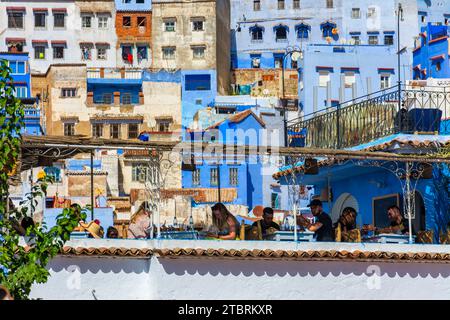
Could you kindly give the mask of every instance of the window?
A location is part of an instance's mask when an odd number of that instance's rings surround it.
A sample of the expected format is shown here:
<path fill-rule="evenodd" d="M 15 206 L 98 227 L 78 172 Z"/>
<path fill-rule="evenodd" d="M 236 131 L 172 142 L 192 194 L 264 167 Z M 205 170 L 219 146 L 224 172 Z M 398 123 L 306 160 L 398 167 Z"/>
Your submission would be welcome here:
<path fill-rule="evenodd" d="M 122 46 L 122 59 L 124 63 L 132 64 L 133 62 L 133 56 L 132 47 L 130 46 Z"/>
<path fill-rule="evenodd" d="M 175 32 L 175 21 L 173 20 L 168 20 L 164 22 L 164 30 L 167 32 Z"/>
<path fill-rule="evenodd" d="M 127 4 L 131 3 L 131 0 L 122 0 L 122 3 Z"/>
<path fill-rule="evenodd" d="M 372 35 L 368 37 L 368 41 L 369 45 L 378 45 L 378 36 L 374 35 Z"/>
<path fill-rule="evenodd" d="M 46 26 L 46 13 L 45 13 L 39 12 L 41 13 L 36 13 L 34 14 L 35 22 L 35 27 L 38 28 L 45 28 Z"/>
<path fill-rule="evenodd" d="M 124 16 L 122 19 L 122 26 L 125 27 L 131 27 L 131 17 L 129 16 Z"/>
<path fill-rule="evenodd" d="M 274 209 L 279 209 L 280 207 L 280 203 L 279 198 L 280 198 L 278 193 L 271 193 L 271 207 Z"/>
<path fill-rule="evenodd" d="M 361 13 L 360 8 L 352 8 L 352 19 L 360 19 L 361 17 Z"/>
<path fill-rule="evenodd" d="M 333 0 L 326 0 L 326 8 L 333 8 L 334 7 L 333 2 Z"/>
<path fill-rule="evenodd" d="M 192 31 L 204 31 L 204 21 L 202 20 L 194 20 L 192 23 Z"/>
<path fill-rule="evenodd" d="M 297 36 L 298 39 L 305 39 L 309 38 L 309 32 L 311 29 L 311 27 L 309 25 L 302 23 L 296 26 Z"/>
<path fill-rule="evenodd" d="M 194 46 L 196 47 L 192 47 L 193 53 L 193 59 L 197 59 L 196 60 L 200 59 L 204 59 L 205 57 L 205 49 L 207 49 L 203 46 Z"/>
<path fill-rule="evenodd" d="M 287 28 L 283 26 L 280 26 L 275 29 L 275 33 L 276 41 L 280 41 L 283 42 L 287 40 Z"/>
<path fill-rule="evenodd" d="M 254 68 L 260 68 L 260 64 L 261 56 L 259 55 L 255 56 L 251 56 L 251 67 Z"/>
<path fill-rule="evenodd" d="M 370 7 L 368 8 L 367 17 L 370 18 L 375 17 L 376 15 L 376 8 L 374 7 Z"/>
<path fill-rule="evenodd" d="M 145 17 L 137 17 L 137 24 L 138 28 L 143 29 L 145 30 L 147 21 L 147 18 Z"/>
<path fill-rule="evenodd" d="M 130 105 L 132 102 L 132 98 L 131 93 L 122 93 L 121 96 L 121 104 L 126 105 Z"/>
<path fill-rule="evenodd" d="M 61 91 L 61 97 L 64 98 L 69 98 L 76 97 L 76 92 L 77 92 L 76 88 L 62 88 Z"/>
<path fill-rule="evenodd" d="M 64 136 L 71 136 L 75 135 L 75 123 L 64 123 Z"/>
<path fill-rule="evenodd" d="M 9 66 L 11 69 L 11 73 L 14 74 L 25 74 L 25 62 L 21 61 L 9 61 Z"/>
<path fill-rule="evenodd" d="M 47 176 L 52 177 L 54 182 L 60 182 L 62 181 L 61 176 L 61 169 L 57 167 L 45 167 L 44 170 Z"/>
<path fill-rule="evenodd" d="M 128 124 L 128 138 L 131 139 L 136 139 L 138 137 L 139 133 L 139 125 L 137 124 Z"/>
<path fill-rule="evenodd" d="M 120 139 L 120 129 L 121 125 L 119 124 L 110 124 L 110 138 L 113 139 Z"/>
<path fill-rule="evenodd" d="M 106 60 L 107 58 L 107 47 L 103 46 L 99 46 L 98 48 L 97 46 L 97 59 L 100 60 Z"/>
<path fill-rule="evenodd" d="M 326 87 L 328 82 L 330 81 L 330 73 L 326 71 L 320 71 L 319 74 L 319 86 L 322 87 Z"/>
<path fill-rule="evenodd" d="M 344 80 L 346 89 L 347 88 L 351 88 L 354 83 L 356 82 L 356 78 L 355 73 L 351 72 L 346 72 L 345 75 Z"/>
<path fill-rule="evenodd" d="M 361 44 L 360 37 L 359 35 L 355 35 L 351 36 L 351 38 L 352 40 L 354 45 L 359 45 Z"/>
<path fill-rule="evenodd" d="M 144 3 L 144 0 L 136 0 L 136 3 Z"/>
<path fill-rule="evenodd" d="M 261 42 L 263 39 L 263 29 L 260 27 L 256 26 L 251 29 L 251 35 L 252 39 L 251 40 L 255 42 Z"/>
<path fill-rule="evenodd" d="M 113 100 L 113 94 L 111 93 L 105 93 L 102 95 L 102 99 L 101 103 L 104 104 L 112 104 Z"/>
<path fill-rule="evenodd" d="M 425 15 L 421 15 L 421 22 L 424 23 L 426 22 L 426 16 Z"/>
<path fill-rule="evenodd" d="M 384 38 L 384 44 L 387 45 L 393 45 L 394 43 L 394 36 L 392 35 L 385 35 Z"/>
<path fill-rule="evenodd" d="M 283 55 L 278 55 L 274 54 L 274 64 L 275 68 L 282 68 L 283 60 Z"/>
<path fill-rule="evenodd" d="M 82 28 L 91 28 L 92 17 L 90 16 L 82 16 Z"/>
<path fill-rule="evenodd" d="M 163 59 L 168 60 L 174 60 L 175 58 L 175 47 L 164 47 L 163 49 L 162 47 L 163 55 Z"/>
<path fill-rule="evenodd" d="M 444 20 L 444 24 L 447 25 L 449 25 L 449 18 L 445 18 Z"/>
<path fill-rule="evenodd" d="M 53 49 L 53 59 L 64 59 L 64 47 L 62 46 L 54 46 Z"/>
<path fill-rule="evenodd" d="M 441 61 L 437 61 L 436 64 L 436 71 L 441 71 Z"/>
<path fill-rule="evenodd" d="M 192 185 L 195 186 L 199 186 L 201 181 L 200 174 L 200 170 L 201 169 L 197 168 L 193 171 L 192 172 Z"/>
<path fill-rule="evenodd" d="M 210 168 L 210 185 L 213 186 L 217 186 L 218 184 L 218 168 Z"/>
<path fill-rule="evenodd" d="M 98 28 L 100 29 L 104 29 L 108 28 L 108 16 L 98 16 Z"/>
<path fill-rule="evenodd" d="M 390 76 L 388 75 L 381 75 L 380 78 L 380 89 L 386 89 L 390 87 Z"/>
<path fill-rule="evenodd" d="M 148 163 L 138 163 L 134 162 L 136 163 L 132 163 L 132 181 L 135 182 L 145 182 L 158 183 L 159 179 L 158 170 L 155 169 L 157 168 L 151 168 Z"/>
<path fill-rule="evenodd" d="M 139 63 L 143 60 L 147 60 L 148 58 L 147 46 L 138 46 L 137 49 L 137 55 L 138 63 Z"/>
<path fill-rule="evenodd" d="M 159 132 L 170 132 L 170 129 L 171 121 L 167 120 L 161 120 L 157 121 L 157 127 Z"/>
<path fill-rule="evenodd" d="M 229 184 L 232 186 L 237 186 L 238 184 L 238 168 L 229 168 Z"/>
<path fill-rule="evenodd" d="M 256 11 L 260 11 L 261 9 L 261 5 L 260 0 L 254 0 L 253 3 L 253 10 Z"/>
<path fill-rule="evenodd" d="M 22 12 L 8 12 L 8 28 L 10 28 L 23 29 L 24 25 L 24 13 Z"/>
<path fill-rule="evenodd" d="M 92 124 L 92 136 L 96 138 L 101 138 L 103 135 L 103 124 L 95 123 L 97 124 Z"/>
<path fill-rule="evenodd" d="M 277 1 L 278 5 L 278 10 L 284 10 L 285 8 L 285 1 L 283 0 L 279 0 Z"/>
<path fill-rule="evenodd" d="M 21 86 L 16 86 L 15 88 L 14 95 L 15 97 L 20 98 L 26 98 L 28 97 L 27 90 L 28 92 L 27 87 Z"/>
<path fill-rule="evenodd" d="M 81 46 L 81 60 L 83 61 L 87 61 L 92 59 L 92 50 L 91 46 L 85 45 L 87 46 Z"/>
<path fill-rule="evenodd" d="M 211 90 L 211 76 L 208 74 L 189 74 L 185 75 L 185 90 L 188 91 L 207 91 Z"/>
<path fill-rule="evenodd" d="M 300 9 L 300 0 L 293 0 L 293 9 Z"/>
<path fill-rule="evenodd" d="M 45 59 L 45 46 L 35 46 L 34 49 L 35 55 L 34 53 L 34 58 L 37 59 Z"/>
<path fill-rule="evenodd" d="M 64 28 L 65 26 L 65 14 L 63 13 L 54 13 L 53 17 L 54 19 L 54 28 Z"/>

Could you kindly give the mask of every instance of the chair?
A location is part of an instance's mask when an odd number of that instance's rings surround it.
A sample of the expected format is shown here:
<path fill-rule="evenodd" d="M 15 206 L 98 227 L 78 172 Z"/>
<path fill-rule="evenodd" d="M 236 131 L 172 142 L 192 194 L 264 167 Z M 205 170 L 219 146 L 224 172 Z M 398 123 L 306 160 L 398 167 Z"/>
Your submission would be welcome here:
<path fill-rule="evenodd" d="M 262 240 L 262 232 L 260 220 L 261 222 L 262 218 L 253 218 L 239 215 L 239 216 L 243 221 L 243 223 L 241 223 L 240 234 L 240 240 Z M 257 222 L 257 226 L 253 227 L 253 222 Z M 248 222 L 251 224 L 246 224 L 246 222 Z"/>
<path fill-rule="evenodd" d="M 429 230 L 425 231 L 418 231 L 416 238 L 416 242 L 418 243 L 429 244 L 433 243 L 434 233 L 434 231 L 432 230 Z"/>
<path fill-rule="evenodd" d="M 442 233 L 441 231 L 440 235 L 440 244 L 450 244 L 450 230 L 446 230 L 448 231 L 446 233 Z"/>
<path fill-rule="evenodd" d="M 335 241 L 338 242 L 345 242 L 360 243 L 361 241 L 361 231 L 358 229 L 354 229 L 346 232 L 341 230 L 341 226 L 339 223 L 338 226 L 335 230 Z"/>

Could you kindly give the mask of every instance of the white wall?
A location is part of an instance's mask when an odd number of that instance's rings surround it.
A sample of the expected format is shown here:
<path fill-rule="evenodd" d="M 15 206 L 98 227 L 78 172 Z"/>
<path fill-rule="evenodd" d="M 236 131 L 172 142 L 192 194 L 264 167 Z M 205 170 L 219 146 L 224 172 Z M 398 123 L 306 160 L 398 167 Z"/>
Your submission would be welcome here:
<path fill-rule="evenodd" d="M 277 259 L 269 260 L 255 260 L 187 258 L 171 259 L 154 257 L 148 258 L 121 258 L 86 256 L 69 257 L 60 255 L 49 264 L 51 276 L 47 284 L 34 286 L 31 297 L 49 299 L 94 299 L 92 289 L 97 299 L 260 299 L 264 300 L 277 299 L 446 299 L 450 293 L 450 270 L 445 263 L 364 262 L 346 261 L 290 261 Z M 228 241 L 148 241 L 126 240 L 102 240 L 91 239 L 71 241 L 68 245 L 88 247 L 146 247 L 173 248 L 177 247 L 232 248 L 264 248 L 294 250 L 343 250 L 415 252 L 450 252 L 450 246 L 422 245 L 339 244 L 301 243 L 297 245 L 293 243 Z M 379 276 L 373 276 L 375 270 Z M 75 269 L 78 265 L 79 274 Z"/>

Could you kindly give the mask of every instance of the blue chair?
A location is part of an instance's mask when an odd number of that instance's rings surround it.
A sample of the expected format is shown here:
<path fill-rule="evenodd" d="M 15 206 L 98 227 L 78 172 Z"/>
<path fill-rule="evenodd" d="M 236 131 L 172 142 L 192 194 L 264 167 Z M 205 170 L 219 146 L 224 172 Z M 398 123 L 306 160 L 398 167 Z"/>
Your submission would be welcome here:
<path fill-rule="evenodd" d="M 415 132 L 439 132 L 442 114 L 442 112 L 440 109 L 432 108 L 428 109 L 414 108 L 408 112 L 411 121 L 412 131 Z"/>

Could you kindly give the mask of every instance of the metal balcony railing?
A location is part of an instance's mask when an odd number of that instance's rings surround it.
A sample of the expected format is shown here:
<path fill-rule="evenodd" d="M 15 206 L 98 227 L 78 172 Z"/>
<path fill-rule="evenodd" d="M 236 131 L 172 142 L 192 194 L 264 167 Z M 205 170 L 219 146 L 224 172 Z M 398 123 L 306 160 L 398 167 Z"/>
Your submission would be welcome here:
<path fill-rule="evenodd" d="M 288 135 L 291 146 L 340 149 L 350 147 L 369 142 L 375 139 L 398 133 L 414 133 L 421 132 L 445 134 L 450 134 L 450 87 L 421 87 L 405 86 L 399 87 L 395 86 L 317 112 L 292 120 L 288 124 Z"/>
<path fill-rule="evenodd" d="M 142 69 L 127 69 L 105 68 L 88 68 L 87 71 L 87 78 L 90 79 L 141 79 L 142 75 Z"/>

